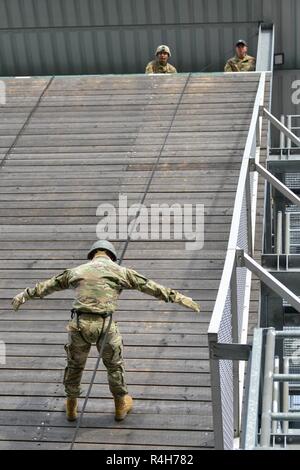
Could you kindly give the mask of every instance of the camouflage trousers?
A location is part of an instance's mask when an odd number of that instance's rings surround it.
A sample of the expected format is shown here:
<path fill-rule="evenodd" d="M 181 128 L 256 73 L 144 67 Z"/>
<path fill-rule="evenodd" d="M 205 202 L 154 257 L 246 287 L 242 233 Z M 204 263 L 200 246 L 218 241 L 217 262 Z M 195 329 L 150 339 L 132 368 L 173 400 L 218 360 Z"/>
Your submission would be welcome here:
<path fill-rule="evenodd" d="M 76 319 L 70 321 L 68 326 L 69 336 L 69 342 L 64 346 L 67 354 L 67 366 L 65 370 L 64 379 L 65 392 L 67 397 L 79 397 L 81 393 L 80 385 L 85 366 L 92 344 L 95 343 L 99 352 L 100 350 L 104 335 L 109 323 L 109 318 L 104 319 L 98 315 L 94 314 L 84 314 L 80 316 L 79 324 L 80 330 L 79 332 Z M 110 390 L 113 396 L 122 396 L 128 393 L 127 386 L 125 382 L 125 372 L 123 356 L 123 341 L 117 325 L 114 321 L 112 321 L 103 352 L 102 360 L 107 370 L 108 381 Z M 99 340 L 103 326 L 104 321 L 104 327 L 100 341 Z"/>

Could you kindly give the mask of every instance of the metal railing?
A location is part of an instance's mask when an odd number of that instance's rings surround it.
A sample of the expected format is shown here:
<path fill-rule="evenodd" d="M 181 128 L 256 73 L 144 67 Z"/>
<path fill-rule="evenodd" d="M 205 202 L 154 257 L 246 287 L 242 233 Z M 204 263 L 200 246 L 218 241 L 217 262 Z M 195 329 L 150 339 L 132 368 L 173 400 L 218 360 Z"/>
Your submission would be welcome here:
<path fill-rule="evenodd" d="M 300 303 L 297 296 L 278 281 L 257 263 L 253 259 L 255 232 L 258 175 L 262 176 L 268 182 L 295 205 L 300 206 L 300 199 L 286 186 L 260 164 L 260 151 L 262 132 L 262 122 L 264 117 L 300 147 L 300 140 L 268 111 L 263 107 L 265 90 L 265 72 L 261 73 L 253 110 L 251 122 L 244 152 L 236 196 L 225 264 L 208 332 L 212 393 L 215 446 L 219 449 L 231 449 L 239 445 L 245 365 L 244 361 L 249 358 L 249 348 L 246 343 L 247 339 L 252 272 L 263 282 L 290 303 L 296 310 L 300 312 Z"/>
<path fill-rule="evenodd" d="M 299 407 L 300 379 L 300 359 L 299 355 L 300 343 L 300 328 L 288 328 L 282 331 L 277 331 L 273 328 L 266 329 L 255 329 L 254 334 L 253 347 L 251 355 L 251 364 L 249 376 L 247 411 L 243 428 L 242 448 L 248 450 L 261 449 L 285 448 L 296 439 L 298 449 L 300 436 L 299 425 L 300 418 Z M 282 358 L 275 356 L 275 344 L 279 341 L 290 343 L 297 341 L 296 351 L 289 345 L 283 348 L 284 353 Z"/>
<path fill-rule="evenodd" d="M 282 132 L 280 132 L 280 157 L 288 160 L 291 158 L 292 150 L 298 147 L 297 145 L 293 145 L 293 141 L 287 136 Z M 287 127 L 293 134 L 300 137 L 300 115 L 281 115 L 281 123 Z"/>
<path fill-rule="evenodd" d="M 250 301 L 251 273 L 244 268 L 237 268 L 236 251 L 238 246 L 252 255 L 254 245 L 258 173 L 251 175 L 250 166 L 251 157 L 255 154 L 255 163 L 259 164 L 262 123 L 260 110 L 264 103 L 265 81 L 265 73 L 262 72 L 260 79 L 253 110 L 252 118 L 244 152 L 236 196 L 225 264 L 208 333 L 212 390 L 213 415 L 216 449 L 232 449 L 234 445 L 234 438 L 240 434 L 241 400 L 241 389 L 244 384 L 240 380 L 243 375 L 243 371 L 239 363 L 224 359 L 226 355 L 225 351 L 219 350 L 217 355 L 218 344 L 245 344 L 247 338 L 249 305 Z"/>

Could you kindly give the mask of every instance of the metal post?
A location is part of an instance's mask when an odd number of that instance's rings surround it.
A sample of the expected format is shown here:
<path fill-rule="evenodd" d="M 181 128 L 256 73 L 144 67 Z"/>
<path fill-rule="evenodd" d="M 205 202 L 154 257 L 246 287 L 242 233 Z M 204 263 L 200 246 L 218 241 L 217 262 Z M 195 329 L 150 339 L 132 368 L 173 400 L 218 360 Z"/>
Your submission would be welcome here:
<path fill-rule="evenodd" d="M 287 150 L 288 160 L 290 156 L 291 146 L 291 139 L 287 138 Z M 291 132 L 292 122 L 292 117 L 293 116 L 289 115 L 287 117 L 287 127 Z"/>
<path fill-rule="evenodd" d="M 287 381 L 283 383 L 283 413 L 288 413 L 289 409 L 289 384 Z M 286 447 L 287 435 L 288 435 L 289 423 L 288 421 L 284 421 L 283 423 L 284 443 L 284 447 Z M 289 357 L 284 357 L 283 369 L 283 373 L 285 374 L 289 374 Z"/>
<path fill-rule="evenodd" d="M 259 405 L 260 385 L 260 381 L 262 362 L 263 329 L 259 328 L 254 329 L 253 346 L 251 356 L 251 363 L 250 370 L 249 385 L 245 399 L 244 408 L 246 409 L 243 414 L 242 437 L 241 448 L 251 450 L 257 447 L 258 431 L 258 415 Z"/>
<path fill-rule="evenodd" d="M 276 241 L 276 253 L 277 255 L 281 255 L 282 253 L 282 213 L 280 210 L 277 214 L 277 227 L 276 236 L 277 234 Z"/>
<path fill-rule="evenodd" d="M 236 264 L 235 262 L 234 268 L 232 274 L 230 286 L 231 292 L 231 314 L 232 336 L 232 343 L 239 343 L 240 339 L 239 337 L 238 318 L 238 308 L 237 287 Z M 234 437 L 238 437 L 240 433 L 240 418 L 239 395 L 239 361 L 233 361 L 233 409 L 234 431 Z"/>
<path fill-rule="evenodd" d="M 280 132 L 280 158 L 282 159 L 283 154 L 283 150 L 285 147 L 285 135 L 281 130 Z M 285 116 L 283 115 L 281 115 L 281 122 L 285 127 Z"/>
<path fill-rule="evenodd" d="M 261 434 L 260 447 L 270 447 L 271 425 L 272 399 L 273 385 L 274 356 L 275 352 L 275 328 L 270 328 L 267 332 L 266 346 L 265 353 L 265 365 L 264 372 L 263 393 L 262 407 L 261 428 Z"/>
<path fill-rule="evenodd" d="M 252 221 L 252 215 L 251 204 L 252 196 L 251 192 L 250 171 L 250 165 L 249 165 L 246 179 L 245 190 L 246 201 L 247 221 L 247 225 L 248 247 L 248 252 L 250 256 L 253 256 L 253 252 L 254 248 L 253 246 Z"/>
<path fill-rule="evenodd" d="M 279 382 L 274 380 L 273 385 L 273 403 L 272 410 L 273 408 L 273 413 L 278 413 L 280 410 L 280 405 L 279 407 L 280 399 L 280 388 L 279 390 L 280 385 Z M 279 422 L 273 420 L 272 425 L 273 443 L 273 447 L 275 443 L 275 435 L 279 430 L 280 432 L 279 426 L 280 426 Z M 275 374 L 279 374 L 279 357 L 275 356 L 274 368 L 274 372 Z"/>
<path fill-rule="evenodd" d="M 215 448 L 218 450 L 224 450 L 224 439 L 223 420 L 222 399 L 221 384 L 220 365 L 220 361 L 212 358 L 213 345 L 218 343 L 218 336 L 213 333 L 209 333 L 208 337 L 210 353 L 210 365 L 211 387 L 211 391 L 213 407 L 213 416 L 215 444 Z"/>
<path fill-rule="evenodd" d="M 277 264 L 277 271 L 279 271 L 280 260 L 280 256 L 282 253 L 282 213 L 280 210 L 277 214 L 277 221 L 276 240 L 276 244 Z"/>
<path fill-rule="evenodd" d="M 289 263 L 290 245 L 290 224 L 291 214 L 290 212 L 286 212 L 285 217 L 285 246 L 286 264 L 286 270 L 290 269 L 289 268 Z"/>

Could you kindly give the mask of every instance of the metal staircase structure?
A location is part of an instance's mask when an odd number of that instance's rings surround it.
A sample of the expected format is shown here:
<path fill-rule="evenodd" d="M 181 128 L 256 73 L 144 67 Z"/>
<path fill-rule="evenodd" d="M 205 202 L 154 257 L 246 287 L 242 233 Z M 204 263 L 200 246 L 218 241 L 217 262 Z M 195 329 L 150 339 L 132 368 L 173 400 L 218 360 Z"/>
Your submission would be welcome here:
<path fill-rule="evenodd" d="M 291 424 L 299 421 L 297 396 L 299 392 L 299 361 L 292 349 L 298 352 L 299 329 L 285 326 L 281 312 L 274 314 L 273 306 L 275 301 L 283 308 L 289 307 L 294 312 L 300 312 L 299 289 L 295 287 L 300 272 L 290 268 L 299 262 L 290 259 L 294 227 L 297 223 L 295 207 L 300 208 L 300 199 L 290 183 L 293 178 L 292 174 L 287 179 L 278 178 L 268 161 L 264 167 L 260 162 L 261 151 L 263 147 L 262 132 L 264 121 L 268 122 L 268 138 L 270 134 L 270 127 L 275 126 L 288 141 L 299 147 L 300 139 L 283 122 L 276 119 L 264 105 L 264 85 L 265 73 L 262 72 L 253 111 L 236 197 L 227 254 L 223 274 L 208 333 L 210 354 L 215 437 L 216 447 L 220 449 L 252 449 L 284 447 L 300 432 Z M 264 249 L 261 259 L 255 259 L 255 230 L 258 175 L 265 180 Z M 250 301 L 252 286 L 252 274 L 258 279 L 261 287 L 259 328 L 254 329 L 253 343 L 247 339 Z M 260 31 L 260 44 L 270 44 L 264 50 L 265 65 L 257 58 L 262 71 L 273 62 L 265 60 L 267 56 L 273 57 L 274 30 L 267 28 Z M 274 219 L 274 196 L 278 195 L 288 206 L 282 223 L 282 212 Z M 267 29 L 269 34 L 265 43 L 264 38 Z M 248 361 L 247 372 L 245 375 L 246 361 Z M 285 227 L 283 243 L 282 232 Z"/>

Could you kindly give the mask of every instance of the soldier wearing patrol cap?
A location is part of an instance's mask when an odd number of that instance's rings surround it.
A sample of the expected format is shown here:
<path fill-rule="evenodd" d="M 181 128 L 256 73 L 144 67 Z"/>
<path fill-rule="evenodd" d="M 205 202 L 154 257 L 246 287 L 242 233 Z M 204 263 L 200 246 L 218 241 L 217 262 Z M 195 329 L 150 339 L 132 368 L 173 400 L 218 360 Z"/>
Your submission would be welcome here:
<path fill-rule="evenodd" d="M 169 47 L 166 45 L 162 45 L 158 46 L 155 53 L 156 59 L 148 63 L 146 67 L 145 73 L 147 74 L 162 73 L 177 73 L 177 71 L 175 67 L 168 63 L 168 59 L 171 57 L 171 53 Z"/>
<path fill-rule="evenodd" d="M 81 395 L 80 385 L 83 372 L 92 343 L 100 350 L 107 330 L 106 340 L 103 349 L 102 359 L 107 370 L 109 387 L 115 402 L 115 419 L 119 421 L 123 420 L 133 407 L 133 401 L 126 386 L 122 338 L 117 325 L 114 321 L 107 321 L 107 316 L 111 315 L 116 310 L 118 298 L 123 289 L 134 289 L 162 300 L 180 304 L 197 312 L 201 311 L 199 305 L 190 298 L 183 295 L 177 291 L 160 285 L 131 269 L 120 266 L 117 262 L 117 256 L 114 246 L 106 240 L 102 240 L 93 244 L 87 255 L 89 261 L 75 268 L 67 269 L 50 279 L 37 283 L 34 288 L 27 288 L 13 298 L 12 303 L 13 307 L 16 311 L 25 301 L 36 298 L 42 298 L 56 291 L 72 288 L 75 292 L 71 319 L 68 326 L 69 340 L 65 347 L 67 355 L 67 365 L 64 376 L 64 385 L 67 398 L 66 407 L 67 420 L 74 421 L 77 417 L 77 398 Z M 109 323 L 111 328 L 107 331 Z"/>
<path fill-rule="evenodd" d="M 232 58 L 227 61 L 224 68 L 224 72 L 244 72 L 255 71 L 256 61 L 255 57 L 253 57 L 247 54 L 248 50 L 248 45 L 246 41 L 242 39 L 239 39 L 236 44 L 236 55 Z"/>

